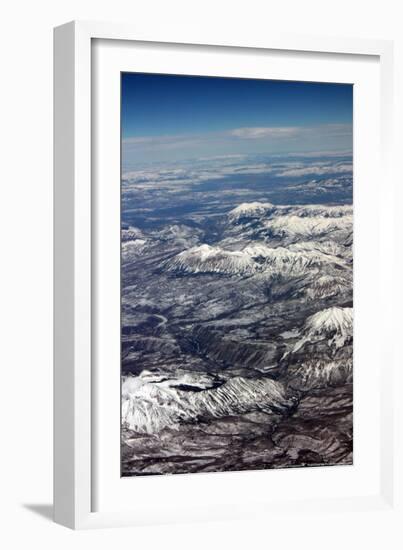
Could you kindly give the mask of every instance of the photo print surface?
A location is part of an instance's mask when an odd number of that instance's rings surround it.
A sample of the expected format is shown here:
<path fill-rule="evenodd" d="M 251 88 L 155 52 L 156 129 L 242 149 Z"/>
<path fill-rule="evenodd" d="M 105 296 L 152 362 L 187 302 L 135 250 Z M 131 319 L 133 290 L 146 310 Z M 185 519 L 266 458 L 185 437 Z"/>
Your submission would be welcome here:
<path fill-rule="evenodd" d="M 230 78 L 122 73 L 121 80 L 121 476 L 235 471 L 295 467 L 349 465 L 353 460 L 353 173 L 352 146 L 353 89 L 352 85 Z"/>

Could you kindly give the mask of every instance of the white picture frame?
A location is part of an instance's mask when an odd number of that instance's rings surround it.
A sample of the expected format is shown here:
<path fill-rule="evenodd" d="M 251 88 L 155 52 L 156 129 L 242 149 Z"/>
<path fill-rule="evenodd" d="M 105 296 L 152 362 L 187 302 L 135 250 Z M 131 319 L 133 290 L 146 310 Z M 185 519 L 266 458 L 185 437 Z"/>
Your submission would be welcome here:
<path fill-rule="evenodd" d="M 269 498 L 258 491 L 264 472 L 228 473 L 219 479 L 216 474 L 185 476 L 171 476 L 136 479 L 137 486 L 128 490 L 138 495 L 150 495 L 148 505 L 131 505 L 120 490 L 116 479 L 107 479 L 108 471 L 97 459 L 97 453 L 108 457 L 102 464 L 116 464 L 116 455 L 108 455 L 105 438 L 111 437 L 116 444 L 116 421 L 114 431 L 99 425 L 100 411 L 97 401 L 104 399 L 106 384 L 98 382 L 95 358 L 100 354 L 95 340 L 99 320 L 105 312 L 102 305 L 98 308 L 100 282 L 95 283 L 99 260 L 96 247 L 99 214 L 105 217 L 108 199 L 97 196 L 95 176 L 100 170 L 94 155 L 98 138 L 93 127 L 99 105 L 93 103 L 97 79 L 94 49 L 97 42 L 104 41 L 125 47 L 140 43 L 145 51 L 155 48 L 153 71 L 165 49 L 174 43 L 177 50 L 201 52 L 208 48 L 209 55 L 238 50 L 245 57 L 268 52 L 281 52 L 285 56 L 293 54 L 309 58 L 319 53 L 328 56 L 326 63 L 356 56 L 375 61 L 379 89 L 375 86 L 373 101 L 380 101 L 378 124 L 370 127 L 379 134 L 380 140 L 374 139 L 371 158 L 379 158 L 383 178 L 381 190 L 374 185 L 366 209 L 376 209 L 377 228 L 373 236 L 379 240 L 379 271 L 375 275 L 381 288 L 376 314 L 381 321 L 379 346 L 386 341 L 393 317 L 391 313 L 391 293 L 395 284 L 393 272 L 382 267 L 382 258 L 395 252 L 392 221 L 393 204 L 392 139 L 393 102 L 393 44 L 386 41 L 286 35 L 282 34 L 242 39 L 238 37 L 217 38 L 206 32 L 200 40 L 187 36 L 185 30 L 178 36 L 154 36 L 130 26 L 105 23 L 72 22 L 55 29 L 54 53 L 55 113 L 55 275 L 54 489 L 55 521 L 72 528 L 85 528 L 263 516 L 288 507 L 289 512 L 304 509 L 333 511 L 347 508 L 353 510 L 394 510 L 394 496 L 397 489 L 394 467 L 393 424 L 391 420 L 396 412 L 393 403 L 393 368 L 395 359 L 393 344 L 382 350 L 382 364 L 377 364 L 379 378 L 371 385 L 372 397 L 380 400 L 374 422 L 380 427 L 377 441 L 376 478 L 375 486 L 364 490 L 372 472 L 368 469 L 358 485 L 354 486 L 353 474 L 346 474 L 345 484 L 354 487 L 348 492 L 335 476 L 333 488 L 339 484 L 340 490 L 328 495 L 319 486 L 324 482 L 315 476 L 311 481 L 308 469 L 301 471 L 297 498 Z M 188 493 L 217 483 L 228 490 L 238 483 L 237 490 L 225 500 L 208 504 L 208 492 L 204 500 L 182 503 Z M 319 490 L 304 497 L 303 476 Z M 98 505 L 99 485 L 104 485 L 102 502 L 108 501 L 109 505 Z M 97 124 L 97 132 L 104 136 L 105 126 Z M 370 223 L 362 207 L 362 224 Z M 148 54 L 142 59 L 142 68 L 147 66 Z M 116 415 L 116 393 L 111 403 Z M 365 144 L 358 141 L 358 156 Z M 111 251 L 114 245 L 112 240 L 104 250 Z M 116 112 L 110 122 L 116 128 Z M 286 480 L 285 472 L 275 472 Z M 359 176 L 363 163 L 358 163 Z"/>

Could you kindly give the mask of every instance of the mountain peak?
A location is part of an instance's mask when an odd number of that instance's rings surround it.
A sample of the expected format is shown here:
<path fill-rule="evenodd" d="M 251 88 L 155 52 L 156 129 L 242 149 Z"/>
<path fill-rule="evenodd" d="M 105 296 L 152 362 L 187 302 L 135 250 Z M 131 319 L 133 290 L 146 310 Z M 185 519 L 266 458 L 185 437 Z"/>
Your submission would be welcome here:
<path fill-rule="evenodd" d="M 310 333 L 317 332 L 329 332 L 340 331 L 352 328 L 353 318 L 353 308 L 345 307 L 347 308 L 338 307 L 334 306 L 320 311 L 309 317 L 305 323 L 305 327 Z"/>
<path fill-rule="evenodd" d="M 240 204 L 228 213 L 229 218 L 233 221 L 243 217 L 248 217 L 259 216 L 263 215 L 270 210 L 274 209 L 276 207 L 271 203 L 267 202 L 263 202 L 253 201 L 255 202 L 244 203 Z"/>

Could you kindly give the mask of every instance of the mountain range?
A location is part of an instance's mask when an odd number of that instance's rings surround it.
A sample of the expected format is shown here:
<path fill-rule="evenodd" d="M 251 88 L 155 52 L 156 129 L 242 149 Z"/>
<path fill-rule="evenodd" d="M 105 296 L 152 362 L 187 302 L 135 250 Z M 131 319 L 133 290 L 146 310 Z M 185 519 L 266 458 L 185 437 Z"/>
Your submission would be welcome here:
<path fill-rule="evenodd" d="M 122 231 L 122 475 L 137 475 L 254 469 L 309 465 L 352 464 L 353 302 L 353 209 L 351 204 L 282 204 L 255 200 L 228 207 L 218 205 L 204 209 L 154 214 L 141 228 L 127 221 Z"/>

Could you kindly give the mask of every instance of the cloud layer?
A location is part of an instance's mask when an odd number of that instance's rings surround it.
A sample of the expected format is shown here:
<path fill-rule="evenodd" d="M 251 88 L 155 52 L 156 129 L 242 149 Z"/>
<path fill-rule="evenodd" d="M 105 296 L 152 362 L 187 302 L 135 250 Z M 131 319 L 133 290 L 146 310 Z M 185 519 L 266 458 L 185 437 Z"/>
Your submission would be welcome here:
<path fill-rule="evenodd" d="M 144 167 L 141 169 L 125 171 L 122 175 L 123 193 L 131 190 L 164 189 L 171 189 L 174 193 L 181 189 L 193 189 L 206 181 L 243 176 L 250 176 L 268 174 L 272 180 L 278 178 L 282 185 L 288 182 L 282 180 L 289 180 L 289 185 L 293 185 L 302 178 L 330 177 L 329 181 L 332 185 L 338 182 L 337 178 L 351 177 L 353 166 L 351 160 L 351 153 L 342 152 L 339 159 L 334 154 L 328 158 L 322 157 L 318 154 L 317 158 L 309 158 L 297 157 L 293 159 L 287 156 L 259 157 L 260 158 L 237 155 L 206 157 L 191 160 L 192 162 L 162 164 L 157 166 Z"/>
<path fill-rule="evenodd" d="M 330 152 L 334 149 L 351 149 L 352 143 L 352 126 L 348 124 L 326 124 L 315 126 L 278 126 L 256 127 L 243 127 L 217 132 L 209 132 L 197 134 L 149 136 L 140 136 L 125 138 L 122 143 L 123 161 L 125 166 L 133 165 L 140 160 L 155 161 L 179 160 L 193 157 L 259 153 L 271 153 L 293 151 L 305 152 L 325 148 Z"/>

